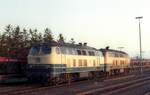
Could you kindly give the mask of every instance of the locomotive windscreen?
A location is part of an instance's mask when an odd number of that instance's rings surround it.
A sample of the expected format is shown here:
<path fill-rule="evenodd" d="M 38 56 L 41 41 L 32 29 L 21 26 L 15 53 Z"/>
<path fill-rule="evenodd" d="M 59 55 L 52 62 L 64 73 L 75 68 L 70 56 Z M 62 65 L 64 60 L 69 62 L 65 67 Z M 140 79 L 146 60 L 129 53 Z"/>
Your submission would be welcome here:
<path fill-rule="evenodd" d="M 30 55 L 35 55 L 39 54 L 40 48 L 39 46 L 33 46 L 30 51 Z"/>
<path fill-rule="evenodd" d="M 35 55 L 46 54 L 50 54 L 51 52 L 51 47 L 48 45 L 42 45 L 38 46 L 33 46 L 30 51 L 30 55 Z"/>

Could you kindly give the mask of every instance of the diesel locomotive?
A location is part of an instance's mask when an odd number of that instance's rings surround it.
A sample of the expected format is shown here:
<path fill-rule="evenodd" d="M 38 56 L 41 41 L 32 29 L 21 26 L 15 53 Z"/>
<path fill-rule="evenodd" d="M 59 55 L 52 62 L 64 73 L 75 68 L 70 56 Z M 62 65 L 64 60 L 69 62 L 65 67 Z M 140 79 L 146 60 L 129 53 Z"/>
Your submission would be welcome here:
<path fill-rule="evenodd" d="M 28 58 L 28 64 L 26 74 L 29 80 L 33 82 L 37 81 L 40 82 L 44 82 L 55 83 L 62 82 L 70 80 L 76 80 L 80 78 L 91 78 L 100 77 L 104 74 L 113 74 L 122 73 L 126 71 L 130 68 L 130 59 L 127 53 L 121 51 L 113 50 L 108 49 L 110 48 L 102 49 L 97 49 L 93 47 L 87 46 L 87 43 L 82 44 L 82 43 L 77 44 L 65 43 L 60 43 L 53 41 L 52 41 L 48 43 L 41 43 L 33 45 L 29 53 Z"/>

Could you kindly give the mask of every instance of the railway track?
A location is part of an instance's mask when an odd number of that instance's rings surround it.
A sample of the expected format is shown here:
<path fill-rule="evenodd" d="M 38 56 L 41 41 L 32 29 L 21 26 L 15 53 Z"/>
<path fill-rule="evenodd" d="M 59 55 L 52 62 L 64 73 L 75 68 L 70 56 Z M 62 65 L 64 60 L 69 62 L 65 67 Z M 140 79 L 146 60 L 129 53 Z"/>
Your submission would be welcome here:
<path fill-rule="evenodd" d="M 113 91 L 118 88 L 122 88 L 121 87 L 123 88 L 124 86 L 123 84 L 125 83 L 127 87 L 127 85 L 131 85 L 135 83 L 140 82 L 145 80 L 146 81 L 147 79 L 134 80 L 136 81 L 134 82 L 133 81 L 135 77 L 132 75 L 128 76 L 126 76 L 112 77 L 106 78 L 108 79 L 103 81 L 103 82 L 108 83 L 108 82 L 111 83 L 111 81 L 117 81 L 113 83 L 115 84 L 105 84 L 109 86 L 110 87 L 106 88 L 94 89 L 92 91 L 90 87 L 90 92 L 89 91 L 87 92 L 84 90 L 82 90 L 86 92 L 76 91 L 76 93 L 73 94 L 76 94 L 77 93 L 77 95 L 89 95 L 94 93 L 94 94 L 95 95 L 95 93 L 101 93 L 101 92 L 105 93 L 102 95 L 106 95 L 109 94 L 107 95 L 111 94 L 109 93 L 106 94 L 107 91 L 108 93 L 108 88 L 110 93 L 112 91 Z M 46 90 L 57 89 L 61 89 L 67 87 L 68 87 L 68 84 L 62 84 L 60 85 L 55 86 L 51 86 L 43 87 L 38 85 L 34 86 L 36 85 L 32 86 L 21 86 L 17 88 L 17 87 L 14 89 L 8 88 L 10 89 L 4 90 L 0 90 L 0 95 L 27 95 L 32 93 L 43 92 L 48 91 Z M 75 86 L 76 85 L 85 84 L 85 85 L 95 81 L 95 80 L 87 80 L 83 81 L 74 82 L 70 85 L 69 86 L 71 88 Z M 127 80 L 128 82 L 130 77 L 131 80 L 129 80 L 134 83 L 131 83 L 129 82 L 128 84 Z M 118 80 L 124 80 L 126 81 L 119 82 L 118 84 Z M 102 91 L 101 89 L 102 89 L 104 90 Z M 113 85 L 116 84 L 118 85 Z M 35 95 L 37 94 L 32 94 Z M 149 77 L 148 79 L 150 79 Z M 102 83 L 101 81 L 100 83 Z"/>
<path fill-rule="evenodd" d="M 148 83 L 150 83 L 150 77 L 146 77 L 148 78 L 145 78 L 134 80 L 127 82 L 121 83 L 114 85 L 108 86 L 108 87 L 93 89 L 91 90 L 78 93 L 75 95 L 111 95 L 116 93 L 120 91 L 121 91 L 134 87 L 142 85 Z"/>
<path fill-rule="evenodd" d="M 17 95 L 30 93 L 39 91 L 44 90 L 50 89 L 53 88 L 66 86 L 69 84 L 60 84 L 62 85 L 53 86 L 49 86 L 45 87 L 37 85 L 31 86 L 33 85 L 29 86 L 25 86 L 27 85 L 22 86 L 18 86 L 17 88 L 17 86 L 13 88 L 9 87 L 0 88 L 0 95 Z M 132 77 L 130 76 L 124 76 L 120 75 L 122 76 L 113 76 L 105 79 L 108 79 L 104 81 L 115 80 L 116 80 L 120 78 L 128 77 Z M 87 82 L 91 82 L 89 80 L 85 80 L 83 81 L 74 82 L 71 84 L 77 84 L 75 85 L 82 84 Z M 93 81 L 92 79 L 91 81 Z"/>
<path fill-rule="evenodd" d="M 0 95 L 12 95 L 14 93 L 20 92 L 21 91 L 28 90 L 40 87 L 41 86 L 35 85 L 23 85 L 21 86 L 16 86 L 4 87 L 0 88 Z"/>

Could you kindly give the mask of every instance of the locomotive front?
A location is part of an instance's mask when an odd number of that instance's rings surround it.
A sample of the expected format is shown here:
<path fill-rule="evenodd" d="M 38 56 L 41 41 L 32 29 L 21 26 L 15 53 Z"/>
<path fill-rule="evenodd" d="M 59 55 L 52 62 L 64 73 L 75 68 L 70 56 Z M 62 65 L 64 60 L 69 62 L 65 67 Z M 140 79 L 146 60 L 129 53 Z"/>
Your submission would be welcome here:
<path fill-rule="evenodd" d="M 27 73 L 26 73 L 29 80 L 33 82 L 34 81 L 46 81 L 48 77 L 49 78 L 51 75 L 51 64 L 50 66 L 51 62 L 51 54 L 53 49 L 51 45 L 49 44 L 40 44 L 38 45 L 34 45 L 31 49 L 28 56 L 28 60 Z"/>

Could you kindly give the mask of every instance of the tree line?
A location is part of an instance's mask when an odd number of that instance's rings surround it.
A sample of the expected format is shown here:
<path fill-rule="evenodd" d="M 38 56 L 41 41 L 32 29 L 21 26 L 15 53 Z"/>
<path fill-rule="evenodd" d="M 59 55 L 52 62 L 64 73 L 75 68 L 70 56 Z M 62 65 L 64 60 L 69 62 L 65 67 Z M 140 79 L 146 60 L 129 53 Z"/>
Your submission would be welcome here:
<path fill-rule="evenodd" d="M 29 49 L 33 44 L 43 42 L 48 42 L 54 40 L 54 37 L 51 30 L 49 28 L 45 28 L 43 32 L 40 32 L 36 29 L 30 29 L 32 28 L 27 29 L 25 28 L 21 29 L 20 26 L 17 26 L 7 25 L 2 32 L 1 30 L 0 33 L 0 56 L 4 56 L 15 57 L 15 58 L 18 57 L 22 57 L 27 56 L 24 54 L 27 54 Z M 57 41 L 61 42 L 65 42 L 64 38 L 62 34 L 59 34 L 58 39 Z M 71 42 L 74 43 L 74 39 L 72 37 Z"/>

